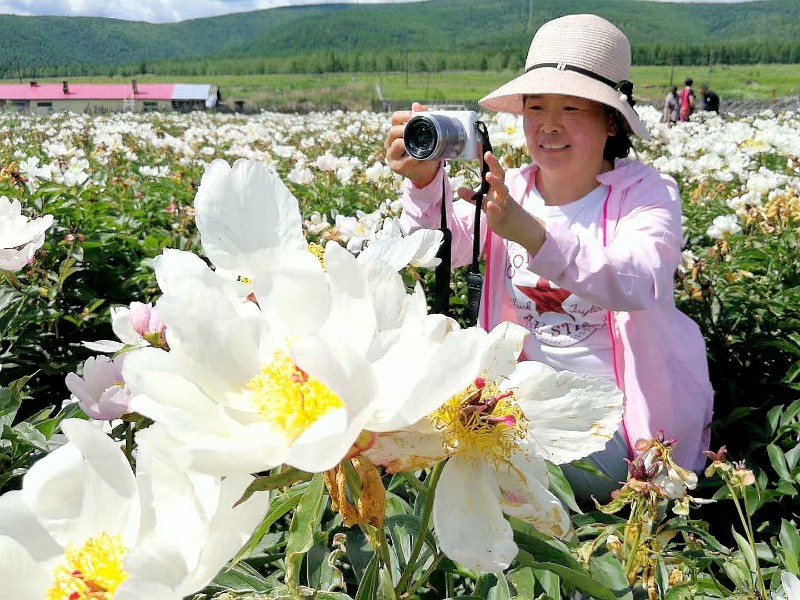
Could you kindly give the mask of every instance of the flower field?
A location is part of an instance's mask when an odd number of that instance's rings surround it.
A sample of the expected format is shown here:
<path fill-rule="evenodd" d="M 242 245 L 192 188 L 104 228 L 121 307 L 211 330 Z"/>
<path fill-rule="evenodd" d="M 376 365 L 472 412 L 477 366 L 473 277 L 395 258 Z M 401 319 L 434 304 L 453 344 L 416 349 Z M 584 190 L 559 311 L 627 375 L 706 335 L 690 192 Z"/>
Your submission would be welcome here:
<path fill-rule="evenodd" d="M 382 161 L 389 115 L 372 113 L 215 114 L 0 115 L 0 581 L 11 598 L 56 600 L 222 598 L 419 599 L 466 598 L 800 598 L 800 135 L 800 114 L 767 112 L 746 118 L 699 113 L 689 122 L 666 127 L 656 109 L 640 107 L 653 139 L 637 144 L 638 157 L 678 180 L 684 203 L 684 260 L 675 278 L 675 299 L 705 333 L 715 397 L 712 448 L 705 473 L 693 474 L 671 460 L 675 441 L 661 437 L 638 442 L 639 454 L 609 504 L 578 505 L 559 467 L 599 450 L 618 428 L 623 402 L 616 388 L 590 378 L 569 379 L 532 362 L 517 363 L 523 332 L 511 324 L 484 332 L 467 322 L 465 272 L 453 273 L 450 317 L 428 311 L 439 232 L 404 233 L 398 225 L 400 182 Z M 510 167 L 525 162 L 521 122 L 507 115 L 485 116 L 495 153 Z M 449 174 L 471 186 L 478 184 L 477 163 L 454 163 Z"/>

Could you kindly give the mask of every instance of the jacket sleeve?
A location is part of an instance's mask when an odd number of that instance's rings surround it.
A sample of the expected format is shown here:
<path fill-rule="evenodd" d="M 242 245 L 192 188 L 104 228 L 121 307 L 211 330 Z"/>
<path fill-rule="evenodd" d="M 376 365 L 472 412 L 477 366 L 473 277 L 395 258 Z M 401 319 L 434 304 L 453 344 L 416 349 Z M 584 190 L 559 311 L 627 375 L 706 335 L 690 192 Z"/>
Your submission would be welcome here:
<path fill-rule="evenodd" d="M 646 309 L 661 303 L 671 303 L 673 299 L 674 273 L 681 259 L 681 202 L 677 187 L 671 179 L 654 173 L 624 190 L 612 240 L 606 247 L 602 240 L 586 235 L 579 235 L 562 225 L 553 223 L 546 224 L 546 239 L 539 251 L 529 259 L 529 269 L 550 280 L 562 287 L 611 311 L 629 311 Z"/>
<path fill-rule="evenodd" d="M 421 228 L 440 229 L 441 221 L 441 199 L 446 199 L 446 214 L 447 224 L 452 234 L 452 264 L 454 268 L 470 264 L 472 260 L 473 226 L 475 219 L 475 206 L 463 200 L 452 201 L 452 189 L 449 179 L 445 175 L 444 169 L 440 169 L 432 182 L 423 188 L 418 188 L 410 180 L 405 180 L 402 185 L 402 201 L 403 209 L 400 220 L 403 230 L 408 233 Z M 482 234 L 482 247 L 485 242 L 485 223 L 481 218 Z"/>

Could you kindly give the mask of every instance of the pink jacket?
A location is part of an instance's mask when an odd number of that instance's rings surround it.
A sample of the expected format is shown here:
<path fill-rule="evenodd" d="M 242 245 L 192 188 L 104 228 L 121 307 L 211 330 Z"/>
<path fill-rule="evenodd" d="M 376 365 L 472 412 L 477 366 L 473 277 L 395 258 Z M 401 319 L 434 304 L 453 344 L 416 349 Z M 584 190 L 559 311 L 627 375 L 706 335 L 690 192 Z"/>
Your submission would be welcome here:
<path fill-rule="evenodd" d="M 608 309 L 617 382 L 626 397 L 623 425 L 632 457 L 634 443 L 641 438 L 651 438 L 662 429 L 667 437 L 679 440 L 674 455 L 679 465 L 698 471 L 702 469 L 707 458 L 701 453 L 708 448 L 712 415 L 713 393 L 709 380 L 704 340 L 697 324 L 677 309 L 674 300 L 674 273 L 681 259 L 681 200 L 675 181 L 638 161 L 618 160 L 613 170 L 598 175 L 598 181 L 610 187 L 603 210 L 603 241 L 580 237 L 563 225 L 548 222 L 545 242 L 536 255 L 529 258 L 529 269 L 563 288 Z M 481 237 L 486 264 L 479 322 L 487 330 L 503 320 L 513 320 L 515 315 L 503 277 L 507 260 L 502 238 L 489 231 L 481 220 Z M 445 199 L 452 197 L 449 182 L 441 169 L 435 180 L 424 188 L 417 188 L 407 180 L 404 184 L 402 225 L 408 230 L 439 227 L 443 182 Z M 474 206 L 462 201 L 447 203 L 448 224 L 453 234 L 452 251 L 453 267 L 471 263 Z M 506 171 L 506 183 L 513 198 L 522 199 L 529 189 L 536 165 Z"/>

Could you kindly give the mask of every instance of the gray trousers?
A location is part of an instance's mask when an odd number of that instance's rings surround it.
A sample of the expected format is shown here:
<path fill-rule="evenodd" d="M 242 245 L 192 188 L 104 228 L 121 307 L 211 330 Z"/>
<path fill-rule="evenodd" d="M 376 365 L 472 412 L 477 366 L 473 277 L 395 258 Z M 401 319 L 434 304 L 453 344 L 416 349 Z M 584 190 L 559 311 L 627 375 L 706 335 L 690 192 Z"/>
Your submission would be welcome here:
<path fill-rule="evenodd" d="M 560 466 L 573 491 L 577 501 L 581 503 L 591 502 L 592 496 L 602 503 L 608 502 L 612 491 L 621 487 L 628 477 L 627 463 L 622 459 L 629 458 L 627 444 L 622 429 L 619 429 L 603 450 L 591 454 L 583 459 L 608 475 L 609 479 L 599 477 L 582 469 L 566 464 Z"/>

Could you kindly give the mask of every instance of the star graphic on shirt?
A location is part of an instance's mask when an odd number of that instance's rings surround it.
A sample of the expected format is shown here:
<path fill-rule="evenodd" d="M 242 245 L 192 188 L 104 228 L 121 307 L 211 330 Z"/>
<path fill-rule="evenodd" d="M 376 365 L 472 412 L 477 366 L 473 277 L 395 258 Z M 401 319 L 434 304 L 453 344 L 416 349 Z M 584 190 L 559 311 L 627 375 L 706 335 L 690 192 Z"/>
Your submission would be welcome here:
<path fill-rule="evenodd" d="M 527 286 L 517 286 L 519 290 L 523 293 L 535 303 L 538 314 L 549 313 L 561 313 L 571 317 L 564 309 L 562 305 L 565 299 L 572 295 L 569 291 L 559 288 L 552 287 L 549 281 L 540 277 L 535 287 Z"/>

